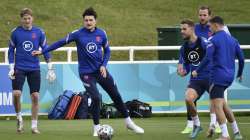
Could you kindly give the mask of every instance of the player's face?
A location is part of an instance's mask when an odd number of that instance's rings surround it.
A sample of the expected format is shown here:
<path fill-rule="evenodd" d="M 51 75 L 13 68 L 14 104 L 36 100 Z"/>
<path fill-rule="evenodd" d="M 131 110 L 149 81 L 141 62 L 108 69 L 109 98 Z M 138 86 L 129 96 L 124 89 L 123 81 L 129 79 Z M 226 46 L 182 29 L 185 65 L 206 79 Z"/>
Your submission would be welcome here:
<path fill-rule="evenodd" d="M 214 33 L 217 31 L 217 24 L 215 23 L 209 23 L 210 27 L 209 25 L 211 31 Z"/>
<path fill-rule="evenodd" d="M 21 18 L 21 23 L 24 28 L 29 29 L 32 27 L 33 21 L 33 17 L 30 15 L 26 14 L 22 17 Z"/>
<path fill-rule="evenodd" d="M 85 16 L 83 20 L 84 20 L 84 27 L 90 30 L 93 30 L 96 26 L 96 20 L 94 16 Z"/>
<path fill-rule="evenodd" d="M 198 12 L 199 16 L 198 15 L 200 23 L 204 25 L 205 24 L 207 24 L 210 18 L 210 16 L 208 12 L 208 9 L 204 9 L 206 10 L 199 10 L 199 14 Z"/>
<path fill-rule="evenodd" d="M 191 27 L 187 24 L 181 24 L 181 34 L 183 39 L 185 40 L 189 40 L 193 32 L 193 28 Z"/>

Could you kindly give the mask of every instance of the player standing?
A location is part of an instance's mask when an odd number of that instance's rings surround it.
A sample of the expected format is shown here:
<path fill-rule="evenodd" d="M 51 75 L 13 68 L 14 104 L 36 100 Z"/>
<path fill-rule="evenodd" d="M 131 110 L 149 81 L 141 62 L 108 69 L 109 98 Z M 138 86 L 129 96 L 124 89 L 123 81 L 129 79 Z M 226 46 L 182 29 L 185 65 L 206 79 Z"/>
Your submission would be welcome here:
<path fill-rule="evenodd" d="M 8 75 L 12 81 L 13 94 L 15 111 L 17 116 L 17 132 L 20 133 L 24 132 L 23 125 L 23 121 L 21 111 L 21 104 L 20 100 L 22 92 L 23 85 L 25 81 L 25 78 L 27 78 L 28 84 L 30 89 L 30 93 L 32 102 L 32 106 L 31 110 L 32 114 L 31 118 L 32 118 L 31 124 L 32 134 L 38 134 L 40 133 L 37 127 L 38 119 L 39 102 L 39 98 L 40 82 L 41 82 L 39 58 L 32 56 L 32 51 L 39 50 L 39 46 L 43 49 L 47 48 L 47 43 L 44 31 L 40 28 L 33 25 L 33 21 L 32 10 L 27 8 L 22 9 L 20 14 L 21 20 L 21 25 L 12 30 L 11 37 L 10 36 L 8 55 L 9 62 L 9 66 L 10 70 Z M 45 52 L 44 57 L 48 65 L 48 69 L 49 69 L 47 77 L 51 81 L 55 80 L 55 75 L 52 69 L 52 64 L 48 62 L 50 62 L 50 55 Z"/>
<path fill-rule="evenodd" d="M 132 130 L 136 133 L 144 133 L 144 130 L 135 124 L 130 118 L 126 107 L 123 102 L 123 101 L 111 74 L 107 71 L 106 67 L 108 62 L 110 58 L 110 49 L 108 40 L 107 35 L 105 31 L 101 29 L 96 27 L 96 23 L 97 15 L 96 11 L 92 8 L 89 8 L 84 11 L 82 15 L 83 19 L 84 27 L 69 34 L 64 38 L 54 43 L 49 47 L 41 52 L 42 51 L 34 51 L 32 55 L 39 55 L 56 49 L 62 46 L 71 42 L 75 42 L 77 47 L 79 70 L 80 79 L 81 79 L 86 90 L 91 95 L 93 106 L 92 112 L 94 125 L 94 131 L 93 135 L 97 137 L 97 132 L 100 127 L 100 121 L 99 123 L 100 113 L 100 99 L 99 92 L 96 85 L 98 82 L 101 86 L 109 95 L 114 102 L 116 107 L 121 113 L 125 119 L 125 123 L 128 129 Z"/>

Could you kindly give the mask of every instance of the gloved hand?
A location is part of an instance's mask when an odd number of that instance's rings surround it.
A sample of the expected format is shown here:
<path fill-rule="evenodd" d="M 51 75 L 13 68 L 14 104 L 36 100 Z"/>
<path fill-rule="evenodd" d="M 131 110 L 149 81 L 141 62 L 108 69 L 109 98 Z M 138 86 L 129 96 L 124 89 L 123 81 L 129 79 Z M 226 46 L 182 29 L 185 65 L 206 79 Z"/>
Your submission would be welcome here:
<path fill-rule="evenodd" d="M 14 64 L 12 63 L 10 64 L 9 65 L 9 71 L 8 75 L 11 80 L 15 79 L 14 70 Z"/>
<path fill-rule="evenodd" d="M 48 70 L 46 78 L 51 84 L 56 78 L 56 75 L 52 66 L 52 63 L 47 63 L 48 67 Z"/>

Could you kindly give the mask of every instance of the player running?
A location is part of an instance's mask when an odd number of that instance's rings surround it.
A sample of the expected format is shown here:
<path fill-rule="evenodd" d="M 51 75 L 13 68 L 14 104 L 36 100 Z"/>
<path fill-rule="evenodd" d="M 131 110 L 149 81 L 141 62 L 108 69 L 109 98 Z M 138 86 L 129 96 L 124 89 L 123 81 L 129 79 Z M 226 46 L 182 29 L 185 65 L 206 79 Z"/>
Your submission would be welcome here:
<path fill-rule="evenodd" d="M 183 67 L 178 67 L 177 71 L 179 75 L 183 77 L 185 76 L 191 71 L 195 70 L 199 65 L 201 61 L 205 55 L 207 42 L 207 39 L 200 37 L 196 36 L 195 32 L 194 31 L 194 27 L 195 25 L 193 21 L 186 19 L 188 20 L 183 20 L 181 23 L 181 32 L 182 36 L 185 41 L 180 50 L 180 56 L 179 63 L 183 64 Z M 195 101 L 201 97 L 206 90 L 208 93 L 209 87 L 209 76 L 208 74 L 211 66 L 207 65 L 202 71 L 200 75 L 197 77 L 190 76 L 190 80 L 186 91 L 186 95 L 185 100 L 187 108 L 187 112 L 189 112 L 193 122 L 193 128 L 192 132 L 189 137 L 193 139 L 194 138 L 195 138 L 202 129 L 195 104 Z"/>
<path fill-rule="evenodd" d="M 199 77 L 200 74 L 201 76 L 203 71 L 209 64 L 213 64 L 210 73 L 210 82 L 211 82 L 209 90 L 211 102 L 211 106 L 215 108 L 215 112 L 222 131 L 222 135 L 218 140 L 230 140 L 229 134 L 228 132 L 226 118 L 230 122 L 233 130 L 235 140 L 241 140 L 242 138 L 233 113 L 224 98 L 224 92 L 232 83 L 234 79 L 235 71 L 235 58 L 239 59 L 239 67 L 237 75 L 237 79 L 242 80 L 242 74 L 244 66 L 244 56 L 239 44 L 237 40 L 231 36 L 226 33 L 223 29 L 224 25 L 223 19 L 218 16 L 214 16 L 210 21 L 210 27 L 214 34 L 209 40 L 209 44 L 207 48 L 206 55 L 197 69 L 192 72 L 192 77 Z"/>

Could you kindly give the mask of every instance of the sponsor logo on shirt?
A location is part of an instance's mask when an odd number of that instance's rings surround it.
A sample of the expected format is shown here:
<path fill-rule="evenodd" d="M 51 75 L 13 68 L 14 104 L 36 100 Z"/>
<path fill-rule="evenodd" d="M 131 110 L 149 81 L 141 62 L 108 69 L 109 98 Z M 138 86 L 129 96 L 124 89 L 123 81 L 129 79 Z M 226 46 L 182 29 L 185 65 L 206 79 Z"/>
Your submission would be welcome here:
<path fill-rule="evenodd" d="M 192 65 L 197 66 L 198 66 L 200 62 L 199 61 L 199 57 L 200 57 L 198 53 L 199 52 L 194 51 L 190 51 L 192 52 L 189 52 L 188 56 L 188 60 L 193 63 L 192 64 Z"/>
<path fill-rule="evenodd" d="M 93 42 L 89 42 L 86 46 L 86 48 L 89 53 L 93 53 L 97 51 L 97 45 Z"/>
<path fill-rule="evenodd" d="M 33 43 L 30 41 L 24 41 L 22 45 L 23 45 L 23 49 L 26 51 L 31 51 L 33 48 Z"/>

